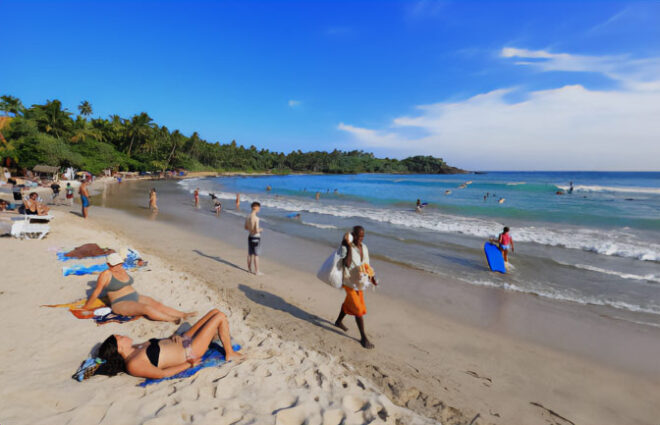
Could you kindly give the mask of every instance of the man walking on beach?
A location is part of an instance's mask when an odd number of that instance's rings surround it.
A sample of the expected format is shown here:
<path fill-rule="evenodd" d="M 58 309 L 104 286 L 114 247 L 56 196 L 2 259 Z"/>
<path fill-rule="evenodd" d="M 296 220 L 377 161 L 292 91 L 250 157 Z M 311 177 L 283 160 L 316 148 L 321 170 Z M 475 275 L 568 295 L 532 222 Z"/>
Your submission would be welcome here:
<path fill-rule="evenodd" d="M 260 210 L 260 203 L 255 201 L 251 205 L 251 213 L 246 219 L 244 228 L 249 232 L 248 241 L 248 254 L 247 263 L 249 272 L 258 275 L 263 275 L 259 271 L 259 264 L 258 257 L 261 251 L 260 246 L 262 229 L 259 226 L 259 218 L 257 214 Z M 252 270 L 252 264 L 254 261 L 254 273 Z"/>
<path fill-rule="evenodd" d="M 348 329 L 342 322 L 347 314 L 355 316 L 356 321 L 361 337 L 361 343 L 364 348 L 371 349 L 375 346 L 368 340 L 364 328 L 364 321 L 363 317 L 367 312 L 364 297 L 364 291 L 365 287 L 370 282 L 365 282 L 366 279 L 376 286 L 377 284 L 374 278 L 373 271 L 369 265 L 369 254 L 367 246 L 363 242 L 365 232 L 363 226 L 354 226 L 352 233 L 346 233 L 342 242 L 341 249 L 341 256 L 343 259 L 343 288 L 346 292 L 346 296 L 335 325 L 346 332 Z"/>
<path fill-rule="evenodd" d="M 89 198 L 89 194 L 87 186 L 87 179 L 83 179 L 80 184 L 79 193 L 81 197 L 82 212 L 83 218 L 87 219 L 88 215 L 88 208 L 90 204 Z"/>

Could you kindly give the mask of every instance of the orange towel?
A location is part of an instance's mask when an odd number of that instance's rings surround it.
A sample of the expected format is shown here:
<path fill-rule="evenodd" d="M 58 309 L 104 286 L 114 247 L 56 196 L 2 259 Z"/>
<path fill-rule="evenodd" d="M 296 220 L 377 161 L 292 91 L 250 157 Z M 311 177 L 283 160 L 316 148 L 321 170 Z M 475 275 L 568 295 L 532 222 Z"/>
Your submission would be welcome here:
<path fill-rule="evenodd" d="M 364 299 L 364 295 L 363 291 L 354 290 L 354 289 L 345 286 L 343 287 L 346 292 L 346 297 L 344 302 L 342 306 L 342 311 L 346 314 L 355 316 L 360 317 L 365 315 L 367 311 L 366 306 Z"/>
<path fill-rule="evenodd" d="M 70 303 L 66 304 L 46 305 L 42 305 L 45 307 L 68 308 L 71 313 L 76 317 L 80 319 L 90 319 L 94 317 L 93 313 L 97 308 L 106 307 L 105 303 L 97 298 L 89 309 L 83 309 L 84 304 L 86 303 L 87 299 L 83 299 Z"/>

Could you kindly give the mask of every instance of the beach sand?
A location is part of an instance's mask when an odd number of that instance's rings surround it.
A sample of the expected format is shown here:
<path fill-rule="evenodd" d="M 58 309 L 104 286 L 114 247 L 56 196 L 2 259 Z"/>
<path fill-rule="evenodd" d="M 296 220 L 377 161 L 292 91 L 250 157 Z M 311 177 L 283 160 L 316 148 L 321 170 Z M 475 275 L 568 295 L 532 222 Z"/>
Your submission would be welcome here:
<path fill-rule="evenodd" d="M 63 207 L 56 207 L 52 233 L 43 241 L 0 240 L 3 277 L 0 287 L 0 317 L 4 326 L 0 358 L 5 366 L 0 373 L 0 424 L 19 423 L 279 423 L 283 424 L 426 423 L 437 421 L 446 424 L 655 424 L 660 416 L 658 366 L 644 374 L 512 336 L 423 309 L 401 298 L 378 292 L 367 292 L 367 332 L 377 348 L 365 351 L 358 343 L 355 323 L 347 318 L 347 334 L 332 326 L 344 294 L 321 283 L 311 274 L 261 257 L 265 276 L 252 276 L 245 271 L 245 250 L 220 239 L 220 235 L 199 235 L 157 220 L 152 222 L 114 209 L 93 207 L 86 222 Z M 92 277 L 63 277 L 53 249 L 73 247 L 89 241 L 113 247 L 132 246 L 140 251 L 152 270 L 135 272 L 137 290 L 175 307 L 202 312 L 216 306 L 228 314 L 234 338 L 250 356 L 245 363 L 204 370 L 191 379 L 162 383 L 143 389 L 136 387 L 139 379 L 124 375 L 112 378 L 97 377 L 79 384 L 69 377 L 91 349 L 112 333 L 127 334 L 138 341 L 171 335 L 177 326 L 140 320 L 126 324 L 99 326 L 73 318 L 66 310 L 38 307 L 42 304 L 70 302 L 84 296 Z M 523 310 L 529 317 L 518 317 L 521 329 L 535 322 L 534 311 Z M 516 302 L 522 298 L 499 292 L 497 303 Z M 566 307 L 566 319 L 551 331 L 579 316 Z M 446 302 L 459 310 L 463 300 L 458 296 Z M 562 332 L 547 332 L 547 339 L 562 339 Z M 289 245 L 270 249 L 295 251 L 296 247 Z M 574 329 L 566 329 L 567 337 L 579 338 Z M 591 323 L 586 322 L 580 332 L 585 337 Z"/>
<path fill-rule="evenodd" d="M 65 303 L 81 298 L 95 281 L 94 276 L 62 277 L 61 266 L 76 263 L 96 264 L 103 260 L 56 261 L 55 250 L 68 249 L 90 241 L 118 249 L 133 244 L 104 229 L 92 221 L 83 223 L 79 217 L 66 211 L 56 211 L 52 234 L 42 241 L 20 241 L 7 238 L 0 239 L 3 276 L 0 291 L 0 318 L 3 324 L 3 342 L 0 351 L 3 366 L 0 375 L 0 424 L 92 424 L 166 424 L 189 423 L 228 424 L 239 423 L 318 424 L 361 423 L 434 423 L 406 409 L 395 406 L 367 379 L 358 375 L 350 365 L 327 354 L 284 340 L 271 330 L 248 325 L 244 319 L 247 314 L 243 309 L 228 305 L 224 290 L 204 284 L 194 277 L 181 272 L 147 250 L 142 253 L 149 262 L 149 271 L 135 271 L 136 289 L 174 307 L 202 313 L 216 306 L 229 315 L 234 342 L 243 346 L 248 359 L 239 364 L 204 369 L 192 378 L 164 382 L 144 388 L 135 386 L 142 380 L 126 375 L 111 377 L 97 376 L 80 383 L 70 378 L 80 362 L 86 358 L 92 348 L 114 332 L 128 335 L 137 342 L 153 337 L 168 337 L 177 329 L 176 325 L 142 319 L 128 323 L 97 326 L 91 321 L 75 319 L 66 309 L 40 307 L 41 304 Z"/>

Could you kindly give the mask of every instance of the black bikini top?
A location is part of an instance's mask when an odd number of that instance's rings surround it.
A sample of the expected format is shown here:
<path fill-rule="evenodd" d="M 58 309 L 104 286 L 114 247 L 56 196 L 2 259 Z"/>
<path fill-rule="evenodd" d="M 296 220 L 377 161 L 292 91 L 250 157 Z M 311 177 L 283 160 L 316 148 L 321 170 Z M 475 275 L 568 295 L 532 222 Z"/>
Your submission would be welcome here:
<path fill-rule="evenodd" d="M 159 339 L 153 338 L 149 340 L 149 345 L 146 349 L 146 354 L 150 362 L 156 367 L 158 367 L 159 359 L 160 352 Z"/>

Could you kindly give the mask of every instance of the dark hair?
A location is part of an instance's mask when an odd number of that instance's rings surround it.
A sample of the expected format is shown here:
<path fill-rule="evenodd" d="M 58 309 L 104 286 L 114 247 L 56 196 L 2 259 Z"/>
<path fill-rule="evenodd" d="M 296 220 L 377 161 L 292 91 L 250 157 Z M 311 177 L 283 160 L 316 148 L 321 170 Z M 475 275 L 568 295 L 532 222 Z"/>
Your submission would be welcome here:
<path fill-rule="evenodd" d="M 357 237 L 360 232 L 360 231 L 364 232 L 364 228 L 362 226 L 358 225 L 354 226 L 352 231 L 354 238 L 358 238 Z"/>
<path fill-rule="evenodd" d="M 33 197 L 31 196 L 36 195 L 38 196 L 38 193 L 36 192 L 31 192 L 29 195 L 29 197 Z"/>
<path fill-rule="evenodd" d="M 504 233 L 509 232 L 510 228 L 509 230 L 509 227 L 504 227 L 503 231 Z"/>
<path fill-rule="evenodd" d="M 256 201 L 252 202 L 251 207 L 252 208 L 254 208 L 256 206 L 260 207 L 262 205 L 259 202 Z"/>
<path fill-rule="evenodd" d="M 97 369 L 96 374 L 100 374 L 110 376 L 114 376 L 121 372 L 125 372 L 125 361 L 118 351 L 117 339 L 113 334 L 103 342 L 98 350 L 97 357 L 98 357 L 106 361 Z"/>

